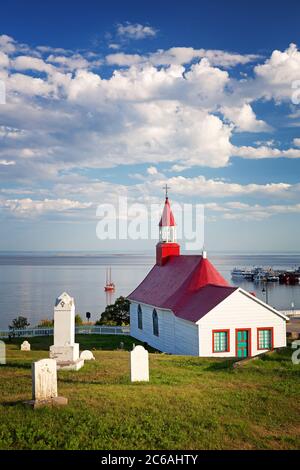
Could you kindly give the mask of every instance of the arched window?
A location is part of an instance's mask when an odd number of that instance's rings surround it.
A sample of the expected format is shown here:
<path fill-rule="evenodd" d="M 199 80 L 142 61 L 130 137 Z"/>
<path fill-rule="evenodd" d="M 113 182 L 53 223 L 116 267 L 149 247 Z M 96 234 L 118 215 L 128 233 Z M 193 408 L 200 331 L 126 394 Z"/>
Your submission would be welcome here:
<path fill-rule="evenodd" d="M 153 312 L 152 316 L 153 322 L 153 333 L 155 336 L 159 336 L 159 330 L 158 319 L 158 315 L 156 309 L 154 309 Z"/>
<path fill-rule="evenodd" d="M 142 313 L 142 309 L 139 303 L 137 311 L 138 317 L 138 328 L 142 330 L 143 328 L 143 322 Z"/>

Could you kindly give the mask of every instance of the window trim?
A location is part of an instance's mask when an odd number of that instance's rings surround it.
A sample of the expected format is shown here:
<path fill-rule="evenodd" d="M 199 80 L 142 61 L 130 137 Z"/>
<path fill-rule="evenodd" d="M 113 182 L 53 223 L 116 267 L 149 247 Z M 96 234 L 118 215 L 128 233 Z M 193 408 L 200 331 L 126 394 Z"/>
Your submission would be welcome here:
<path fill-rule="evenodd" d="M 159 330 L 158 315 L 157 310 L 154 308 L 152 312 L 152 325 L 153 335 L 157 337 L 159 337 Z M 154 318 L 156 318 L 157 324 L 157 334 L 155 333 L 154 322 Z"/>
<path fill-rule="evenodd" d="M 257 329 L 257 350 L 262 351 L 273 350 L 274 348 L 274 327 L 260 327 L 258 328 Z M 270 348 L 260 348 L 259 345 L 259 331 L 269 330 L 271 333 L 271 343 Z"/>
<path fill-rule="evenodd" d="M 143 330 L 143 313 L 142 308 L 140 304 L 138 304 L 137 312 L 138 328 L 139 330 Z"/>
<path fill-rule="evenodd" d="M 215 354 L 227 352 L 230 352 L 230 329 L 215 329 L 217 330 L 212 330 L 212 352 Z M 223 332 L 227 333 L 227 349 L 223 351 L 215 351 L 215 345 L 214 334 L 217 333 L 221 333 Z"/>

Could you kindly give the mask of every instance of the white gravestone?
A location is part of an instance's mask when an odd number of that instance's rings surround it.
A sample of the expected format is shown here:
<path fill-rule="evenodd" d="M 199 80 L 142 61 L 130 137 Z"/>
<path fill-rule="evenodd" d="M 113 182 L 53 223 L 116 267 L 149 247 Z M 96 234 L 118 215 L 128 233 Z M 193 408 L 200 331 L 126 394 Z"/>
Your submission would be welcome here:
<path fill-rule="evenodd" d="M 42 359 L 32 364 L 32 400 L 25 403 L 35 408 L 42 406 L 67 405 L 68 401 L 65 397 L 58 397 L 57 388 L 57 370 L 56 361 L 53 359 Z"/>
<path fill-rule="evenodd" d="M 42 400 L 48 400 L 57 397 L 57 378 L 56 361 L 52 359 L 43 359 L 32 364 L 32 390 L 33 400 L 39 401 Z"/>
<path fill-rule="evenodd" d="M 29 342 L 28 341 L 24 341 L 21 345 L 20 349 L 22 350 L 20 351 L 29 351 L 31 350 L 31 346 Z"/>
<path fill-rule="evenodd" d="M 4 342 L 0 340 L 0 365 L 5 365 L 6 363 L 6 346 Z"/>
<path fill-rule="evenodd" d="M 81 359 L 86 360 L 95 360 L 95 358 L 92 352 L 93 351 L 85 350 L 81 352 L 80 357 Z"/>
<path fill-rule="evenodd" d="M 50 348 L 50 358 L 57 360 L 57 369 L 79 370 L 84 364 L 84 360 L 79 358 L 79 344 L 75 342 L 75 308 L 74 299 L 64 292 L 56 300 L 54 311 L 54 344 Z"/>
<path fill-rule="evenodd" d="M 130 376 L 131 382 L 140 381 L 149 381 L 149 355 L 147 350 L 143 346 L 137 345 L 130 353 Z"/>

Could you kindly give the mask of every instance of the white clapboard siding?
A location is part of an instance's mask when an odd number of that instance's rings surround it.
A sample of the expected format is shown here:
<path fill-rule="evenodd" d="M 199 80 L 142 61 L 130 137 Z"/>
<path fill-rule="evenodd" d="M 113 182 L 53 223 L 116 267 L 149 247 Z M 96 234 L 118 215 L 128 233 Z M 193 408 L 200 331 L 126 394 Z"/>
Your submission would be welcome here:
<path fill-rule="evenodd" d="M 199 347 L 198 326 L 194 323 L 184 320 L 174 316 L 175 318 L 175 354 L 182 355 L 188 355 L 199 356 Z"/>
<path fill-rule="evenodd" d="M 274 348 L 286 346 L 286 321 L 281 317 L 245 294 L 241 291 L 237 290 L 197 322 L 199 326 L 199 334 L 200 356 L 227 357 L 236 356 L 236 337 L 235 330 L 251 328 L 251 355 L 254 356 L 265 351 L 257 349 L 257 328 L 270 327 L 274 327 Z M 212 330 L 230 329 L 230 351 L 221 353 L 213 353 L 212 348 Z"/>
<path fill-rule="evenodd" d="M 193 323 L 177 318 L 170 310 L 156 309 L 158 315 L 159 335 L 158 337 L 153 334 L 153 324 L 152 319 L 153 307 L 145 304 L 141 304 L 143 320 L 143 329 L 138 329 L 138 314 L 137 316 L 138 303 L 132 301 L 130 307 L 130 335 L 140 340 L 163 352 L 175 354 L 194 355 L 199 355 L 198 326 Z"/>

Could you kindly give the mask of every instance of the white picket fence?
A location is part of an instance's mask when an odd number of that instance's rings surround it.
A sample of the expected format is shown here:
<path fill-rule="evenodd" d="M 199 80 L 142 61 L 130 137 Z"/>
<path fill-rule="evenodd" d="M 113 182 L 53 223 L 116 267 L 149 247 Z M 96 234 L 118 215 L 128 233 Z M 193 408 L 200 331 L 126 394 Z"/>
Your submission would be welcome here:
<path fill-rule="evenodd" d="M 282 311 L 281 312 L 290 318 L 300 318 L 300 310 L 284 310 Z"/>
<path fill-rule="evenodd" d="M 117 335 L 130 335 L 130 326 L 96 326 L 92 325 L 90 326 L 79 326 L 75 328 L 76 334 L 99 334 L 106 335 L 104 334 Z M 53 328 L 25 328 L 27 329 L 13 330 L 0 330 L 0 338 L 4 339 L 10 337 L 26 337 L 26 338 L 38 336 L 53 336 Z"/>

